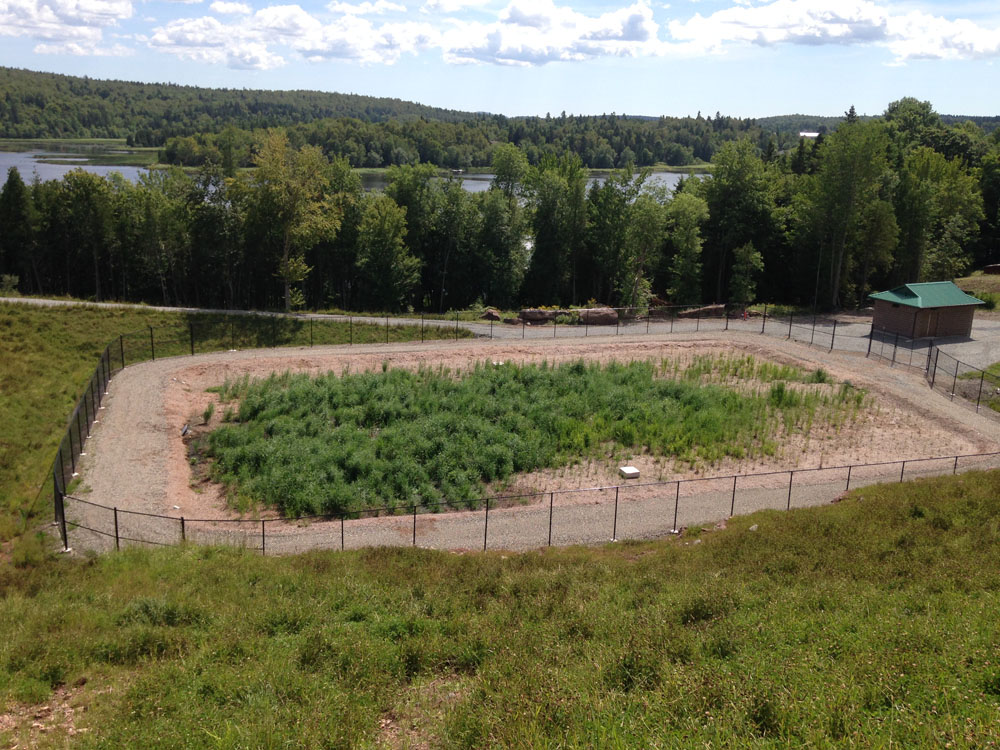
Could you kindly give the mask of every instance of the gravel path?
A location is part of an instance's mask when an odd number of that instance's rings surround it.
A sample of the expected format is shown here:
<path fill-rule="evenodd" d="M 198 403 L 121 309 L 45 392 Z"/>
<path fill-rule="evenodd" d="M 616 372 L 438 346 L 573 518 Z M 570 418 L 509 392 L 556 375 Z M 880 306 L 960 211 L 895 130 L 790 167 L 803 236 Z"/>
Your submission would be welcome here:
<path fill-rule="evenodd" d="M 74 528 L 70 533 L 71 547 L 100 550 L 114 547 L 115 512 L 89 505 L 88 501 L 118 508 L 118 534 L 126 541 L 171 544 L 182 540 L 235 543 L 259 550 L 262 546 L 261 519 L 238 520 L 215 499 L 189 504 L 192 494 L 184 445 L 179 436 L 186 415 L 199 413 L 208 398 L 204 386 L 249 371 L 257 373 L 288 369 L 315 372 L 380 368 L 382 362 L 448 361 L 469 363 L 486 359 L 566 359 L 589 355 L 616 358 L 664 356 L 678 346 L 731 345 L 830 371 L 834 376 L 873 390 L 881 401 L 917 415 L 938 431 L 917 435 L 911 443 L 898 442 L 877 447 L 869 462 L 1000 450 L 1000 423 L 953 404 L 928 388 L 921 375 L 907 368 L 892 368 L 852 352 L 832 351 L 759 334 L 759 321 L 730 321 L 730 330 L 623 335 L 561 341 L 532 336 L 516 343 L 505 339 L 368 346 L 236 351 L 166 359 L 130 366 L 113 378 L 100 420 L 86 444 L 80 500 L 67 499 L 67 517 L 102 534 Z M 452 549 L 482 549 L 484 537 L 489 548 L 528 549 L 548 544 L 550 517 L 553 544 L 597 543 L 620 539 L 660 537 L 677 527 L 718 522 L 731 515 L 767 508 L 779 509 L 829 503 L 846 489 L 847 469 L 799 470 L 795 471 L 790 494 L 788 473 L 738 479 L 734 505 L 732 479 L 673 482 L 674 475 L 658 486 L 632 486 L 619 492 L 616 517 L 615 490 L 590 490 L 553 496 L 529 505 L 490 509 L 488 523 L 484 510 L 418 515 L 415 522 L 416 545 Z M 265 518 L 263 544 L 269 553 L 414 542 L 414 519 L 408 515 L 337 522 L 293 523 Z M 1000 456 L 960 462 L 936 461 L 908 464 L 905 477 L 995 466 Z M 901 464 L 852 470 L 851 486 L 899 479 Z M 796 463 L 750 470 L 796 468 Z M 166 520 L 142 514 L 174 515 Z"/>

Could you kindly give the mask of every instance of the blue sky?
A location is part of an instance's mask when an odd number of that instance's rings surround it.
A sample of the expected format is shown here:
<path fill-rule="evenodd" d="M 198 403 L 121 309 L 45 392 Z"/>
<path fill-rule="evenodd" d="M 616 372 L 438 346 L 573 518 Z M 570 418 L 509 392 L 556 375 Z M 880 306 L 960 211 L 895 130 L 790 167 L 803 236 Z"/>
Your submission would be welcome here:
<path fill-rule="evenodd" d="M 837 116 L 853 104 L 860 113 L 878 114 L 892 101 L 907 95 L 930 101 L 939 113 L 1000 115 L 1000 3 L 975 0 L 907 2 L 869 0 L 408 0 L 0 0 L 0 65 L 96 77 L 236 88 L 311 89 L 396 97 L 437 106 L 508 114 L 617 113 L 654 115 L 725 114 L 754 117 L 795 112 Z"/>

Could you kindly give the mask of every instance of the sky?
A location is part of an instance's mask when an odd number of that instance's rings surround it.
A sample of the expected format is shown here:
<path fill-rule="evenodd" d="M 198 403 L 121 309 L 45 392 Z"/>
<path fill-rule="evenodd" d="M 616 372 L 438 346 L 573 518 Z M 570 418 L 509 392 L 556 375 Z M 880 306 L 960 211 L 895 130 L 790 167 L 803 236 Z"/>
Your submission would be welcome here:
<path fill-rule="evenodd" d="M 742 118 L 784 114 L 840 115 L 853 105 L 860 114 L 880 114 L 889 103 L 908 95 L 929 102 L 942 114 L 1000 115 L 1000 2 L 923 0 L 669 0 L 302 0 L 297 3 L 266 0 L 0 0 L 0 65 L 99 78 L 234 88 L 305 89 L 394 97 L 439 107 L 517 115 L 573 114 L 686 115 L 721 113 Z"/>

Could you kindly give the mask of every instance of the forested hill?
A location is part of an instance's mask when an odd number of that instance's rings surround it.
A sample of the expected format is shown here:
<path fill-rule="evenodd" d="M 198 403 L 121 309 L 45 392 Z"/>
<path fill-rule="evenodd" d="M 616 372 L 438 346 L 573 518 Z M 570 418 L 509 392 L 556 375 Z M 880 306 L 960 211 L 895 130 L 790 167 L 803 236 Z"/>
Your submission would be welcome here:
<path fill-rule="evenodd" d="M 801 114 L 791 114 L 759 118 L 755 121 L 763 130 L 774 134 L 778 137 L 787 136 L 795 136 L 802 131 L 817 132 L 826 134 L 835 130 L 844 120 L 844 116 L 820 116 Z M 942 125 L 953 125 L 972 121 L 988 135 L 1000 126 L 1000 116 L 975 116 L 942 114 L 938 116 Z M 871 116 L 859 115 L 858 119 L 862 121 L 875 119 Z"/>
<path fill-rule="evenodd" d="M 168 84 L 102 80 L 0 67 L 0 138 L 130 138 L 138 145 L 162 145 L 169 137 L 204 132 L 216 132 L 228 125 L 251 129 L 306 123 L 326 118 L 351 118 L 371 122 L 422 117 L 442 121 L 457 121 L 474 118 L 474 114 L 431 107 L 397 99 L 312 91 L 276 91 L 233 89 L 214 89 Z"/>

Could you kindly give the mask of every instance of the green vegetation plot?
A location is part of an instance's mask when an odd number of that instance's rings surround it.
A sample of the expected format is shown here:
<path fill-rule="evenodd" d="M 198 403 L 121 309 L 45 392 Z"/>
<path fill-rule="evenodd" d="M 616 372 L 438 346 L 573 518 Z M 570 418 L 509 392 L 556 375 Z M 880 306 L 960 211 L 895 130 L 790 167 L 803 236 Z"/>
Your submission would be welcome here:
<path fill-rule="evenodd" d="M 512 555 L 496 553 L 464 555 L 409 549 L 385 549 L 265 559 L 249 551 L 189 547 L 157 551 L 131 550 L 87 561 L 62 557 L 32 569 L 4 569 L 0 617 L 0 691 L 25 720 L 3 739 L 41 748 L 66 746 L 65 730 L 34 708 L 61 685 L 75 708 L 80 747 L 373 747 L 397 734 L 428 747 L 941 747 L 988 747 L 1000 741 L 1000 595 L 1000 474 L 987 473 L 860 489 L 836 506 L 731 519 L 728 530 L 668 541 Z M 32 733 L 35 720 L 57 728 Z"/>
<path fill-rule="evenodd" d="M 644 451 L 692 463 L 775 453 L 780 435 L 810 428 L 814 419 L 837 420 L 854 413 L 864 402 L 864 394 L 846 386 L 826 385 L 823 371 L 811 374 L 745 357 L 700 358 L 686 374 L 674 362 L 617 364 L 511 365 L 479 364 L 464 374 L 441 369 L 399 370 L 338 376 L 276 375 L 260 381 L 230 381 L 220 388 L 223 401 L 239 399 L 238 415 L 230 405 L 229 412 L 240 423 L 225 425 L 210 434 L 206 447 L 214 458 L 213 475 L 229 486 L 232 499 L 241 509 L 258 502 L 278 508 L 288 516 L 350 512 L 365 508 L 419 505 L 434 508 L 442 501 L 475 507 L 487 493 L 484 483 L 504 482 L 515 474 L 601 456 L 617 450 Z M 754 390 L 728 388 L 721 383 L 753 379 L 766 384 Z M 809 379 L 818 385 L 798 389 L 787 383 Z"/>
<path fill-rule="evenodd" d="M 45 308 L 26 304 L 0 304 L 0 411 L 3 415 L 3 428 L 0 432 L 0 539 L 9 539 L 37 514 L 50 512 L 49 471 L 70 415 L 107 343 L 113 340 L 111 359 L 113 368 L 146 360 L 151 357 L 149 326 L 153 326 L 156 357 L 190 355 L 193 329 L 196 352 L 270 346 L 303 346 L 324 344 L 385 343 L 386 328 L 382 326 L 328 322 L 309 324 L 308 320 L 271 317 L 231 316 L 78 306 Z M 420 339 L 420 327 L 389 327 L 389 340 L 394 342 Z M 423 332 L 427 339 L 456 336 L 454 329 L 427 326 Z M 468 336 L 464 329 L 456 335 Z"/>

